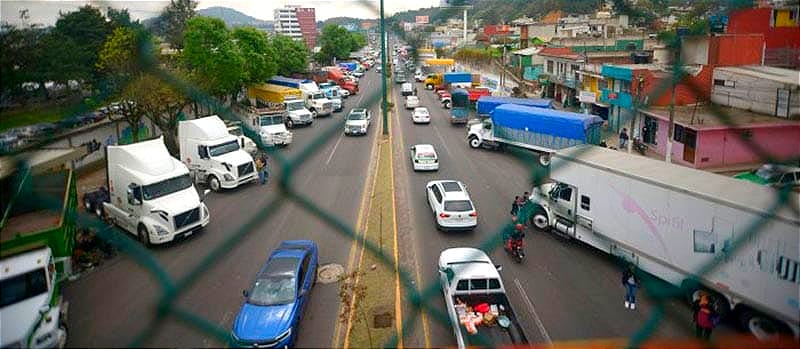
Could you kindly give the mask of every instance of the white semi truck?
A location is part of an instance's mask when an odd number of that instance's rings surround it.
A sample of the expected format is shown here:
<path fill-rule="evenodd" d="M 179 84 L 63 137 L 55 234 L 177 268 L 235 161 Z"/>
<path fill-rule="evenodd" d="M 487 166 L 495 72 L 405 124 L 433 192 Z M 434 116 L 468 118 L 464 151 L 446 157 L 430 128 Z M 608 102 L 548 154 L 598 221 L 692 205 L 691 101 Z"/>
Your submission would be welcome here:
<path fill-rule="evenodd" d="M 553 230 L 633 263 L 639 268 L 686 291 L 687 300 L 697 299 L 700 289 L 716 295 L 718 310 L 725 315 L 736 316 L 741 326 L 760 339 L 771 337 L 781 330 L 792 332 L 797 339 L 800 316 L 800 218 L 797 213 L 798 195 L 790 192 L 787 205 L 775 206 L 780 194 L 774 189 L 718 175 L 595 146 L 583 145 L 557 151 L 550 160 L 550 182 L 534 188 L 530 199 L 534 202 L 531 221 L 537 228 Z M 714 268 L 704 269 L 709 263 L 719 263 Z"/>
<path fill-rule="evenodd" d="M 124 230 L 138 237 L 144 245 L 166 243 L 191 234 L 209 224 L 210 216 L 208 209 L 195 188 L 188 168 L 180 161 L 171 156 L 164 145 L 163 136 L 159 138 L 121 146 L 107 146 L 107 177 L 110 201 L 103 204 L 105 215 L 114 223 Z"/>
<path fill-rule="evenodd" d="M 216 114 L 192 120 L 180 121 L 178 127 L 178 136 L 181 160 L 185 163 L 196 182 L 205 183 L 214 191 L 235 188 L 241 185 L 255 181 L 257 177 L 254 161 L 251 155 L 241 148 L 239 138 L 229 133 L 225 124 Z"/>

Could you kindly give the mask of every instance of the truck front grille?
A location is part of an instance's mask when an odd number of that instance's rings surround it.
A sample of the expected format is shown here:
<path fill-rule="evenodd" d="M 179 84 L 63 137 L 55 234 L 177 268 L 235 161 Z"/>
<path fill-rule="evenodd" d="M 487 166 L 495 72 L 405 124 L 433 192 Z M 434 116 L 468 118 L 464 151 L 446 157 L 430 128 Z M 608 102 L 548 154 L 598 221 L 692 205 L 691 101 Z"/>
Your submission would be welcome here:
<path fill-rule="evenodd" d="M 200 208 L 198 207 L 179 214 L 175 216 L 174 221 L 176 231 L 191 224 L 195 223 L 200 220 Z"/>
<path fill-rule="evenodd" d="M 238 172 L 238 176 L 241 177 L 251 173 L 254 172 L 253 162 L 248 162 L 246 163 L 238 166 L 237 170 Z"/>

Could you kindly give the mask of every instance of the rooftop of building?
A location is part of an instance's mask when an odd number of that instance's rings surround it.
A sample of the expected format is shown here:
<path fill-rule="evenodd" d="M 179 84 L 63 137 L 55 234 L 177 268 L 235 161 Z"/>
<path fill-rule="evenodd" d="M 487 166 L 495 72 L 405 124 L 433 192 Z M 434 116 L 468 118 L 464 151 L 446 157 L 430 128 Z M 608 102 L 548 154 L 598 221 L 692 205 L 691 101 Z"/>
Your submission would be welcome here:
<path fill-rule="evenodd" d="M 786 125 L 800 125 L 800 120 L 791 120 L 762 114 L 740 109 L 720 106 L 713 106 L 707 105 L 689 106 L 675 106 L 674 111 L 674 119 L 676 123 L 698 130 L 721 129 L 758 126 L 767 127 Z M 651 107 L 641 112 L 649 115 L 663 119 L 669 119 L 669 107 Z"/>
<path fill-rule="evenodd" d="M 753 65 L 748 66 L 722 67 L 715 68 L 716 71 L 722 71 L 749 76 L 761 79 L 769 80 L 797 86 L 800 85 L 800 71 L 788 69 L 767 66 Z"/>

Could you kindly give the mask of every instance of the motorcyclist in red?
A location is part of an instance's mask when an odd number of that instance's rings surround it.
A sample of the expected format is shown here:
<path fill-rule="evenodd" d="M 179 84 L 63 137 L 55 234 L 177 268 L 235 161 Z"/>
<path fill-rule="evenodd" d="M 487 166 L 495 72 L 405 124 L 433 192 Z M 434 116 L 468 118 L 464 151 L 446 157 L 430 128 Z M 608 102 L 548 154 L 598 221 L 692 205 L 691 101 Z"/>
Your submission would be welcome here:
<path fill-rule="evenodd" d="M 524 226 L 520 223 L 516 223 L 513 230 L 509 236 L 505 239 L 504 243 L 504 247 L 508 252 L 512 251 L 514 247 L 519 246 L 521 249 L 524 245 L 524 239 L 525 235 L 524 230 Z"/>

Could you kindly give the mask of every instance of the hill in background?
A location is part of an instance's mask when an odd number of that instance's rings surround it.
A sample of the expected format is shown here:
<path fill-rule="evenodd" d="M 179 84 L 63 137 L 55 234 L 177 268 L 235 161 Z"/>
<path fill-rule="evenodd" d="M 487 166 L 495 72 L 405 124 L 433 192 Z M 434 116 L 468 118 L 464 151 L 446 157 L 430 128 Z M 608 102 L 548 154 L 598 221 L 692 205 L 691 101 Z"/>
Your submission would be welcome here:
<path fill-rule="evenodd" d="M 245 26 L 251 26 L 267 30 L 273 30 L 273 21 L 267 21 L 255 18 L 247 15 L 234 9 L 225 7 L 210 7 L 203 9 L 197 10 L 197 14 L 202 16 L 213 17 L 221 19 L 230 27 Z"/>

